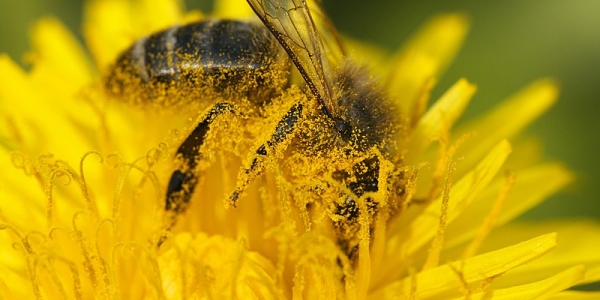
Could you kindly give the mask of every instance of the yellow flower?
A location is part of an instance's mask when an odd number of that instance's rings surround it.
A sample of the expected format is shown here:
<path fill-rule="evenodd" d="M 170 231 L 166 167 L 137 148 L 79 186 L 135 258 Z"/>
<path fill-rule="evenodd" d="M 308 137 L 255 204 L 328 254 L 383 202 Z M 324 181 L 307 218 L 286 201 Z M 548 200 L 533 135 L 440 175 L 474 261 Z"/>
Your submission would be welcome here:
<path fill-rule="evenodd" d="M 310 191 L 311 183 L 290 175 L 328 166 L 323 158 L 284 153 L 268 160 L 269 170 L 240 198 L 237 208 L 227 207 L 224 195 L 232 191 L 240 165 L 257 141 L 244 136 L 243 121 L 234 116 L 217 122 L 207 137 L 204 176 L 186 213 L 178 217 L 172 229 L 164 210 L 165 190 L 174 168 L 173 153 L 205 113 L 201 104 L 185 110 L 130 107 L 105 95 L 100 80 L 121 52 L 142 36 L 170 26 L 204 19 L 201 12 L 185 12 L 176 0 L 89 0 L 84 30 L 89 54 L 57 19 L 40 19 L 33 33 L 32 69 L 26 73 L 5 55 L 0 55 L 0 104 L 3 122 L 0 128 L 0 290 L 3 299 L 463 299 L 597 299 L 600 293 L 567 290 L 574 286 L 600 281 L 600 225 L 584 221 L 550 221 L 536 224 L 509 222 L 573 180 L 573 176 L 562 164 L 540 161 L 536 141 L 518 136 L 519 132 L 554 103 L 558 93 L 555 82 L 546 79 L 535 82 L 487 114 L 455 129 L 454 125 L 475 92 L 475 86 L 462 78 L 428 108 L 429 92 L 460 46 L 468 26 L 466 18 L 458 14 L 441 15 L 428 22 L 393 59 L 386 57 L 359 43 L 352 43 L 356 56 L 383 61 L 375 70 L 404 115 L 398 143 L 402 147 L 403 162 L 382 160 L 379 174 L 399 176 L 401 196 L 388 193 L 397 189 L 381 179 L 378 192 L 366 196 L 378 199 L 376 213 L 367 213 L 369 203 L 364 196 L 358 199 L 358 221 L 346 227 L 331 226 L 342 217 L 328 209 L 336 198 L 335 180 L 321 179 L 318 192 Z M 232 0 L 220 0 L 212 15 L 225 18 L 251 15 L 248 5 Z M 305 98 L 294 86 L 265 115 L 281 116 L 285 105 Z M 343 247 L 338 234 L 348 228 L 355 252 Z M 273 128 L 278 116 L 251 125 L 257 128 Z"/>

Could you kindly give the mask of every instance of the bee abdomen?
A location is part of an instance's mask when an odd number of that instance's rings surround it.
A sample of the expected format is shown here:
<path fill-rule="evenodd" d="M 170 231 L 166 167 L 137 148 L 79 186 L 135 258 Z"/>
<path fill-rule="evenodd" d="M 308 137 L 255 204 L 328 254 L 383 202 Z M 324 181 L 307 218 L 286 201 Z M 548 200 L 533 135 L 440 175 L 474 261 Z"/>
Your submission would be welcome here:
<path fill-rule="evenodd" d="M 287 57 L 282 55 L 281 48 L 264 26 L 255 23 L 229 20 L 209 20 L 171 28 L 141 39 L 121 54 L 105 81 L 105 86 L 111 94 L 137 102 L 155 101 L 161 97 L 173 98 L 172 93 L 184 94 L 189 98 L 190 94 L 198 93 L 206 94 L 206 89 L 223 94 L 258 93 L 262 89 L 272 89 L 274 84 L 261 82 L 268 74 L 276 74 L 271 70 L 276 63 L 285 67 Z"/>

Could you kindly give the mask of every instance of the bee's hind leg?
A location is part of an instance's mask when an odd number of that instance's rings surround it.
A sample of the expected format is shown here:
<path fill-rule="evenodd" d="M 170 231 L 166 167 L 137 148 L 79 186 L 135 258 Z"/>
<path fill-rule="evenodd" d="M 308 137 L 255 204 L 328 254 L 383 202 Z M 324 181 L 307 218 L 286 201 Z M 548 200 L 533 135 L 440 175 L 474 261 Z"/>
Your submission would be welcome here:
<path fill-rule="evenodd" d="M 180 163 L 179 168 L 172 173 L 168 186 L 166 194 L 165 210 L 169 216 L 168 224 L 166 229 L 170 229 L 175 224 L 177 215 L 186 211 L 198 181 L 198 173 L 197 166 L 202 156 L 200 149 L 204 142 L 207 133 L 216 117 L 224 113 L 233 112 L 234 108 L 231 104 L 224 102 L 219 102 L 213 106 L 202 120 L 179 147 L 176 153 L 176 158 Z"/>
<path fill-rule="evenodd" d="M 241 171 L 238 177 L 238 184 L 236 189 L 230 197 L 231 205 L 235 207 L 238 199 L 249 183 L 256 179 L 266 169 L 265 161 L 270 152 L 274 152 L 278 145 L 284 141 L 293 131 L 297 123 L 301 117 L 303 107 L 301 103 L 298 102 L 293 105 L 278 123 L 275 129 L 275 131 L 267 141 L 258 147 L 249 163 L 247 167 Z"/>

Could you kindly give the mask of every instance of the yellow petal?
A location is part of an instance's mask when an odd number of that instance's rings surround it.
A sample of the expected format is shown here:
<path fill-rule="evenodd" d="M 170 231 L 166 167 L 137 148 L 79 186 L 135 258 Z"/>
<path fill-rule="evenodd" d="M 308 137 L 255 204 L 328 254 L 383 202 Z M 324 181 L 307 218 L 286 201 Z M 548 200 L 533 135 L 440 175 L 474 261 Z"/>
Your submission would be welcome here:
<path fill-rule="evenodd" d="M 130 13 L 128 1 L 120 0 L 94 0 L 86 2 L 83 29 L 88 48 L 92 55 L 98 68 L 101 72 L 116 59 L 117 55 L 135 41 L 139 36 L 135 34 L 130 19 Z"/>
<path fill-rule="evenodd" d="M 461 79 L 442 96 L 427 112 L 419 121 L 415 128 L 411 133 L 407 147 L 406 164 L 411 165 L 419 163 L 417 160 L 424 151 L 434 140 L 442 135 L 442 131 L 448 131 L 465 109 L 476 90 L 476 87 L 465 80 Z"/>
<path fill-rule="evenodd" d="M 450 63 L 461 46 L 470 26 L 470 20 L 466 15 L 457 13 L 451 14 L 444 14 L 436 16 L 429 20 L 427 24 L 416 33 L 412 38 L 408 40 L 402 52 L 414 51 L 423 53 L 427 53 L 430 57 L 434 58 L 439 62 L 441 66 L 445 66 Z"/>
<path fill-rule="evenodd" d="M 54 18 L 44 18 L 37 22 L 32 34 L 33 44 L 36 51 L 31 57 L 35 60 L 31 61 L 36 70 L 41 63 L 46 68 L 50 69 L 54 72 L 54 76 L 58 76 L 71 84 L 64 86 L 60 88 L 69 88 L 72 94 L 85 84 L 91 81 L 92 71 L 85 53 L 78 41 L 66 27 L 58 20 Z M 57 81 L 46 82 L 40 79 L 40 84 L 51 85 Z"/>
<path fill-rule="evenodd" d="M 367 69 L 372 72 L 377 77 L 384 77 L 388 73 L 391 66 L 387 62 L 390 53 L 380 46 L 376 45 L 359 40 L 353 39 L 351 37 L 343 36 L 343 41 L 347 48 L 348 54 L 352 59 L 354 61 L 369 68 Z"/>
<path fill-rule="evenodd" d="M 596 266 L 591 268 L 586 272 L 585 279 L 581 282 L 583 283 L 587 283 L 600 282 L 600 267 Z"/>
<path fill-rule="evenodd" d="M 89 150 L 90 146 L 86 141 L 85 134 L 66 117 L 62 107 L 47 100 L 52 98 L 42 89 L 37 88 L 18 66 L 5 55 L 0 55 L 0 67 L 2 71 L 0 77 L 0 86 L 4 87 L 0 90 L 0 104 L 4 112 L 11 112 L 5 116 L 11 124 L 11 138 L 17 142 L 18 150 L 28 154 L 38 155 L 50 151 L 61 157 L 68 158 L 71 165 L 77 165 L 82 154 Z M 67 101 L 76 102 L 74 98 L 68 98 Z M 41 122 L 41 120 L 54 120 L 51 122 Z M 70 82 L 60 82 L 65 86 Z"/>
<path fill-rule="evenodd" d="M 439 221 L 442 199 L 440 197 L 432 203 L 409 224 L 405 224 L 398 222 L 391 225 L 387 242 L 385 258 L 386 264 L 376 276 L 375 282 L 382 280 L 390 280 L 405 270 L 396 266 L 406 265 L 404 260 L 423 248 L 436 234 Z M 462 178 L 451 188 L 447 216 L 448 224 L 458 217 L 464 209 L 488 184 L 496 174 L 511 151 L 510 144 L 506 141 L 501 141 L 478 166 Z M 386 274 L 387 278 L 382 278 L 382 274 Z"/>
<path fill-rule="evenodd" d="M 77 121 L 81 127 L 87 129 L 88 133 L 92 133 L 94 128 L 98 128 L 98 117 L 87 102 L 77 98 L 84 93 L 84 89 L 92 80 L 93 72 L 88 62 L 86 55 L 76 39 L 66 27 L 55 18 L 45 18 L 36 23 L 33 32 L 34 51 L 29 56 L 33 65 L 30 75 L 32 83 L 40 89 L 53 106 L 58 106 L 66 112 L 66 118 Z"/>
<path fill-rule="evenodd" d="M 246 1 L 242 0 L 216 0 L 214 3 L 212 16 L 219 18 L 232 18 L 237 19 L 242 18 L 246 18 L 254 14 L 252 10 Z"/>
<path fill-rule="evenodd" d="M 138 0 L 133 2 L 133 9 L 132 22 L 137 25 L 138 32 L 142 34 L 146 34 L 157 31 L 181 22 L 183 18 L 183 1 L 179 0 Z"/>
<path fill-rule="evenodd" d="M 560 293 L 549 298 L 549 299 L 554 300 L 595 300 L 600 299 L 600 292 L 594 292 L 572 291 L 565 291 Z"/>
<path fill-rule="evenodd" d="M 5 251 L 0 251 L 0 274 L 2 274 L 2 278 L 0 280 L 0 298 L 5 299 L 34 299 L 32 292 L 31 284 L 23 282 L 23 276 L 27 276 L 27 268 L 24 258 L 23 260 L 24 253 L 18 253 L 15 251 Z M 7 245 L 12 239 L 14 234 L 10 229 L 6 229 L 3 225 L 0 233 L 1 247 L 7 247 L 2 249 L 18 248 L 22 245 L 18 242 L 13 244 Z M 22 296 L 27 294 L 27 298 Z"/>
<path fill-rule="evenodd" d="M 537 136 L 527 136 L 523 137 L 519 135 L 513 143 L 515 151 L 510 156 L 505 165 L 507 170 L 516 170 L 534 166 L 540 164 L 544 161 L 544 145 L 543 147 L 544 142 Z"/>
<path fill-rule="evenodd" d="M 507 199 L 501 212 L 496 221 L 496 226 L 502 225 L 518 216 L 528 210 L 534 207 L 565 186 L 573 180 L 573 174 L 566 169 L 560 164 L 546 164 L 532 167 L 522 170 L 515 171 L 516 175 L 516 182 L 514 186 L 510 191 Z M 487 216 L 498 194 L 504 183 L 504 177 L 497 177 L 486 189 L 478 199 L 472 203 L 456 221 L 448 227 L 446 234 L 446 247 L 450 248 L 460 244 L 474 237 L 479 229 L 478 225 L 483 224 L 484 220 Z M 533 186 L 538 188 L 531 188 Z"/>
<path fill-rule="evenodd" d="M 448 209 L 448 221 L 454 220 L 471 201 L 475 199 L 478 195 L 488 184 L 502 166 L 506 158 L 512 149 L 507 141 L 503 141 L 502 143 L 498 144 L 478 166 L 458 181 L 452 188 L 450 195 L 450 201 Z M 430 229 L 435 228 L 439 220 L 441 199 L 439 199 L 427 208 L 406 230 L 404 237 L 410 237 L 407 241 L 408 249 L 409 253 L 413 253 L 425 244 L 427 240 L 431 238 L 435 232 Z"/>
<path fill-rule="evenodd" d="M 497 279 L 494 283 L 496 287 L 508 287 L 546 278 L 558 273 L 574 265 L 585 264 L 586 268 L 591 269 L 577 285 L 597 281 L 600 264 L 600 254 L 596 249 L 600 249 L 600 226 L 597 222 L 585 221 L 548 221 L 543 223 L 535 222 L 509 224 L 497 229 L 490 235 L 481 251 L 486 251 L 509 245 L 513 239 L 526 239 L 553 230 L 557 231 L 558 241 L 557 248 L 542 258 L 511 272 L 511 276 L 504 276 Z"/>
<path fill-rule="evenodd" d="M 475 133 L 474 137 L 470 138 L 463 144 L 459 150 L 458 155 L 464 155 L 464 158 L 458 166 L 456 174 L 460 175 L 469 170 L 495 145 L 501 140 L 507 138 L 511 138 L 543 113 L 554 104 L 558 96 L 558 89 L 556 85 L 552 80 L 544 79 L 533 83 L 512 97 L 493 109 L 493 111 L 477 119 L 466 124 L 453 132 L 453 138 L 459 138 L 468 133 Z"/>
<path fill-rule="evenodd" d="M 408 299 L 411 291 L 412 280 L 416 280 L 416 299 L 439 297 L 447 298 L 457 293 L 462 286 L 456 271 L 460 272 L 462 278 L 468 283 L 476 282 L 497 276 L 536 259 L 556 247 L 556 234 L 546 234 L 518 244 L 461 261 L 455 262 L 424 271 L 418 274 L 413 278 L 409 277 L 389 284 L 369 295 L 369 299 Z"/>
<path fill-rule="evenodd" d="M 94 0 L 86 3 L 83 29 L 86 41 L 98 68 L 101 72 L 115 60 L 119 53 L 131 45 L 139 38 L 170 26 L 183 23 L 182 1 L 173 0 L 136 0 L 132 1 L 124 0 Z"/>
<path fill-rule="evenodd" d="M 11 205 L 4 207 L 0 213 L 2 223 L 11 224 L 14 228 L 23 232 L 30 230 L 45 228 L 46 224 L 45 208 L 46 204 L 44 191 L 38 187 L 40 183 L 31 174 L 27 175 L 25 170 L 16 168 L 12 160 L 12 154 L 0 148 L 0 167 L 3 171 L 0 175 L 0 199 L 6 203 L 11 203 Z M 33 199 L 35 200 L 23 201 L 19 199 Z"/>
<path fill-rule="evenodd" d="M 418 103 L 426 91 L 427 83 L 432 80 L 436 80 L 455 55 L 461 45 L 468 30 L 469 24 L 468 18 L 461 14 L 448 14 L 438 16 L 429 21 L 406 45 L 397 55 L 396 62 L 392 68 L 389 76 L 387 85 L 390 89 L 390 94 L 400 106 L 404 114 L 416 120 L 422 112 L 420 108 L 426 107 Z"/>
<path fill-rule="evenodd" d="M 530 299 L 547 299 L 570 287 L 582 278 L 585 271 L 584 266 L 576 266 L 549 278 L 538 282 L 520 286 L 516 286 L 504 289 L 495 290 L 488 292 L 483 292 L 472 295 L 471 299 L 491 299 L 495 300 Z M 465 299 L 464 298 L 456 298 L 458 299 Z"/>
<path fill-rule="evenodd" d="M 0 72 L 0 82 L 4 88 L 0 88 L 0 103 L 1 111 L 3 115 L 10 111 L 8 108 L 15 100 L 20 98 L 23 93 L 23 89 L 28 88 L 26 81 L 27 81 L 27 75 L 6 53 L 0 53 L 0 68 L 3 72 Z M 2 126 L 6 126 L 6 123 L 3 123 Z M 7 88 L 11 86 L 15 88 Z"/>
<path fill-rule="evenodd" d="M 258 253 L 248 250 L 244 242 L 240 241 L 236 242 L 220 236 L 208 236 L 200 234 L 194 236 L 184 233 L 176 236 L 176 246 L 165 251 L 157 257 L 157 261 L 163 286 L 161 290 L 168 299 L 177 299 L 183 297 L 199 299 L 282 299 L 281 292 L 274 281 L 275 269 L 271 262 L 263 257 Z M 130 287 L 122 287 L 126 290 Z"/>

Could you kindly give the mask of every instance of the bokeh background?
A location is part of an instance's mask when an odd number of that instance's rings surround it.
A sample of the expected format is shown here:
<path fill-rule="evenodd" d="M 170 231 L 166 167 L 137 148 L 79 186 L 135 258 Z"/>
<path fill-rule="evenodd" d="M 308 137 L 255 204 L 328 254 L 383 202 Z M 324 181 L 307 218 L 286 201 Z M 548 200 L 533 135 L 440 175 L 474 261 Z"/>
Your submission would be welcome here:
<path fill-rule="evenodd" d="M 391 51 L 398 48 L 406 38 L 435 13 L 459 11 L 471 15 L 472 29 L 462 50 L 439 83 L 433 95 L 434 99 L 459 78 L 465 77 L 478 85 L 478 92 L 467 111 L 467 117 L 478 115 L 535 79 L 549 76 L 557 79 L 561 86 L 561 96 L 557 105 L 528 129 L 528 133 L 538 136 L 543 140 L 548 158 L 563 161 L 577 173 L 579 179 L 570 188 L 557 195 L 523 217 L 530 219 L 585 216 L 600 219 L 600 139 L 597 134 L 600 122 L 600 0 L 581 0 L 575 1 L 553 0 L 537 1 L 529 0 L 487 1 L 468 0 L 456 1 L 400 1 L 378 0 L 365 1 L 353 0 L 324 0 L 325 9 L 341 32 L 350 36 L 378 44 Z M 14 60 L 24 65 L 22 56 L 30 47 L 28 39 L 29 30 L 37 18 L 49 15 L 57 16 L 81 38 L 80 22 L 83 0 L 0 0 L 0 52 L 8 53 Z M 211 0 L 186 0 L 188 8 L 211 9 Z"/>

